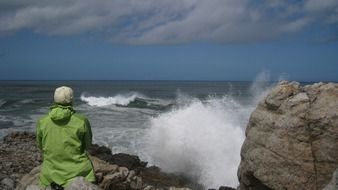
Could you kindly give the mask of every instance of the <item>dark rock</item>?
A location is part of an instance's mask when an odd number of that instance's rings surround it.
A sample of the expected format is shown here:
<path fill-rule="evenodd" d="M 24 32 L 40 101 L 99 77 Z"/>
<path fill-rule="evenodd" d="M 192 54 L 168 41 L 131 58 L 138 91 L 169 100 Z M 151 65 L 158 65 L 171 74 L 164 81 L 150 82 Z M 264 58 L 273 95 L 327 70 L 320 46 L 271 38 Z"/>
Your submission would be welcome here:
<path fill-rule="evenodd" d="M 119 183 L 117 184 L 110 184 L 107 188 L 107 190 L 129 190 L 129 185 L 125 183 Z"/>
<path fill-rule="evenodd" d="M 147 184 L 151 185 L 156 188 L 163 188 L 167 189 L 174 186 L 177 187 L 188 187 L 195 190 L 204 190 L 205 188 L 201 185 L 192 181 L 187 178 L 183 176 L 172 174 L 165 173 L 161 171 L 161 169 L 155 166 L 151 166 L 141 171 L 140 175 L 142 178 L 144 183 Z"/>
<path fill-rule="evenodd" d="M 97 182 L 97 183 L 101 183 L 103 179 L 103 173 L 96 173 L 95 175 Z"/>
<path fill-rule="evenodd" d="M 219 186 L 219 190 L 236 190 L 236 189 L 229 187 L 225 186 L 221 186 L 220 188 Z"/>
<path fill-rule="evenodd" d="M 109 163 L 114 164 L 128 168 L 130 170 L 141 168 L 145 168 L 147 164 L 147 162 L 142 162 L 139 158 L 138 156 L 126 154 L 124 153 L 120 153 L 112 155 L 111 160 L 108 161 Z"/>
<path fill-rule="evenodd" d="M 96 156 L 98 158 L 102 160 L 107 161 L 111 159 L 112 153 L 110 149 L 104 146 L 100 146 L 96 144 L 92 144 L 89 149 L 88 151 L 90 155 Z"/>
<path fill-rule="evenodd" d="M 110 163 L 111 164 L 115 164 L 121 166 L 126 167 L 130 170 L 138 170 L 141 168 L 145 168 L 147 164 L 147 162 L 144 162 L 140 160 L 138 156 L 126 154 L 124 153 L 112 154 L 110 149 L 106 147 L 97 145 L 98 144 L 94 144 L 90 147 L 89 152 L 89 154 L 97 157 L 100 159 Z"/>
<path fill-rule="evenodd" d="M 256 178 L 255 178 L 253 174 L 249 174 L 247 177 L 248 181 L 250 181 L 250 188 L 254 190 L 274 190 L 270 188 L 265 185 L 259 180 Z"/>

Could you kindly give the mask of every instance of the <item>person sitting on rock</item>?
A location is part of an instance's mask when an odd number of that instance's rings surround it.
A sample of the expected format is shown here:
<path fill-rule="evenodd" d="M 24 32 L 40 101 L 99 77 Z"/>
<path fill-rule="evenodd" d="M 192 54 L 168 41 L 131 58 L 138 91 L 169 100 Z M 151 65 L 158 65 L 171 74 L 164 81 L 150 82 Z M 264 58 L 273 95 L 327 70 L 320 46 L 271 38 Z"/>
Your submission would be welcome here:
<path fill-rule="evenodd" d="M 76 176 L 83 176 L 87 181 L 92 182 L 96 181 L 92 163 L 88 156 L 86 151 L 92 143 L 92 134 L 90 124 L 87 118 L 79 114 L 74 110 L 72 105 L 73 95 L 73 90 L 65 85 L 56 89 L 54 95 L 54 100 L 55 104 L 51 107 L 48 114 L 38 120 L 36 128 L 36 138 L 38 147 L 41 149 L 43 156 L 43 161 L 41 171 L 39 178 L 39 185 L 44 188 L 51 186 L 57 189 L 61 189 L 69 184 Z"/>

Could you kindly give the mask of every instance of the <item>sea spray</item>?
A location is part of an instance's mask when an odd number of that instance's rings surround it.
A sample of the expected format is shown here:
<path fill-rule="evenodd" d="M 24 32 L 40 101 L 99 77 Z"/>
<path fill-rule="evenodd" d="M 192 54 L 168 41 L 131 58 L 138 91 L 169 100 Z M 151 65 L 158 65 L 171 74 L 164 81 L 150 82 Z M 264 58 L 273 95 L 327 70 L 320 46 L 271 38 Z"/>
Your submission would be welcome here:
<path fill-rule="evenodd" d="M 236 172 L 240 159 L 240 148 L 244 140 L 243 121 L 247 120 L 249 110 L 230 98 L 225 98 L 221 99 L 211 99 L 206 102 L 196 100 L 187 106 L 176 109 L 152 119 L 148 135 L 149 143 L 149 152 L 153 163 L 168 172 L 181 173 L 196 179 L 201 183 L 207 187 L 216 187 L 222 185 L 236 186 L 238 183 Z"/>
<path fill-rule="evenodd" d="M 262 99 L 266 96 L 273 85 L 272 81 L 271 83 L 270 80 L 270 74 L 267 70 L 260 72 L 255 78 L 254 82 L 251 85 L 249 89 L 249 93 L 251 98 L 250 102 L 255 105 Z M 282 80 L 282 76 L 278 78 Z"/>
<path fill-rule="evenodd" d="M 146 136 L 148 140 L 148 152 L 150 161 L 167 172 L 180 173 L 193 179 L 204 185 L 207 188 L 216 188 L 222 185 L 235 187 L 238 185 L 237 172 L 238 166 L 240 162 L 240 150 L 245 137 L 245 128 L 251 113 L 256 106 L 260 98 L 264 96 L 270 87 L 266 82 L 268 78 L 260 77 L 258 81 L 253 83 L 249 91 L 251 95 L 246 104 L 233 97 L 226 95 L 223 97 L 210 97 L 206 100 L 202 100 L 184 95 L 180 94 L 177 101 L 179 106 L 169 112 L 163 113 L 156 117 L 150 119 L 150 127 Z"/>

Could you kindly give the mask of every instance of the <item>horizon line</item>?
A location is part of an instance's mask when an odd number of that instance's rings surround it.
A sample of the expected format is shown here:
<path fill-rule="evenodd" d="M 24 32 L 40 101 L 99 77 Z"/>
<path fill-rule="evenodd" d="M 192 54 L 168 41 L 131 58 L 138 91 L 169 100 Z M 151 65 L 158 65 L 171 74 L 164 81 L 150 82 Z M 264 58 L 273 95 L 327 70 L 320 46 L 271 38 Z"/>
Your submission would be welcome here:
<path fill-rule="evenodd" d="M 52 82 L 63 81 L 75 81 L 73 82 L 80 81 L 97 81 L 116 82 L 135 82 L 139 81 L 144 82 L 252 82 L 257 80 L 196 80 L 192 79 L 188 80 L 176 79 L 156 79 L 158 80 L 150 79 L 0 79 L 1 82 L 4 81 L 22 82 L 27 81 L 32 81 L 30 82 L 37 81 L 44 81 L 48 82 L 48 81 Z M 287 81 L 291 82 L 293 81 L 303 83 L 313 83 L 324 82 L 328 83 L 333 82 L 338 82 L 338 81 L 330 81 L 326 80 L 316 81 L 308 81 L 300 80 L 302 81 L 294 80 L 268 80 L 266 81 L 256 81 L 259 82 L 274 82 Z"/>

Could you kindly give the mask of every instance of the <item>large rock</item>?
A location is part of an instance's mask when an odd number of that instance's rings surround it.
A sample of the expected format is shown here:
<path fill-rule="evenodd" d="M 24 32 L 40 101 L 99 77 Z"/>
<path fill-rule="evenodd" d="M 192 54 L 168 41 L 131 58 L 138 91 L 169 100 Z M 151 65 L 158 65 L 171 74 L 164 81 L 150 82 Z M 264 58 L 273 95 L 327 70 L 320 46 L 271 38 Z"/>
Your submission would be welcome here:
<path fill-rule="evenodd" d="M 86 181 L 84 177 L 77 177 L 65 188 L 63 189 L 66 190 L 102 190 L 101 188 L 96 185 L 93 184 L 87 181 Z"/>
<path fill-rule="evenodd" d="M 26 190 L 28 186 L 35 185 L 33 186 L 38 186 L 39 180 L 38 182 L 41 168 L 41 166 L 36 166 L 38 167 L 33 168 L 28 174 L 24 175 L 17 185 L 16 190 Z M 29 187 L 32 189 L 33 189 L 33 187 Z"/>
<path fill-rule="evenodd" d="M 246 131 L 246 138 L 241 151 L 241 161 L 238 172 L 240 184 L 240 190 L 255 189 L 262 189 L 315 190 L 324 188 L 329 182 L 338 163 L 338 84 L 328 83 L 330 84 L 319 83 L 302 87 L 298 83 L 292 82 L 281 82 L 276 86 L 258 106 L 251 116 Z"/>
<path fill-rule="evenodd" d="M 117 165 L 112 165 L 94 156 L 90 156 L 90 160 L 91 160 L 96 173 L 102 173 L 102 175 L 105 175 L 109 173 L 113 173 L 118 170 L 119 166 Z"/>

